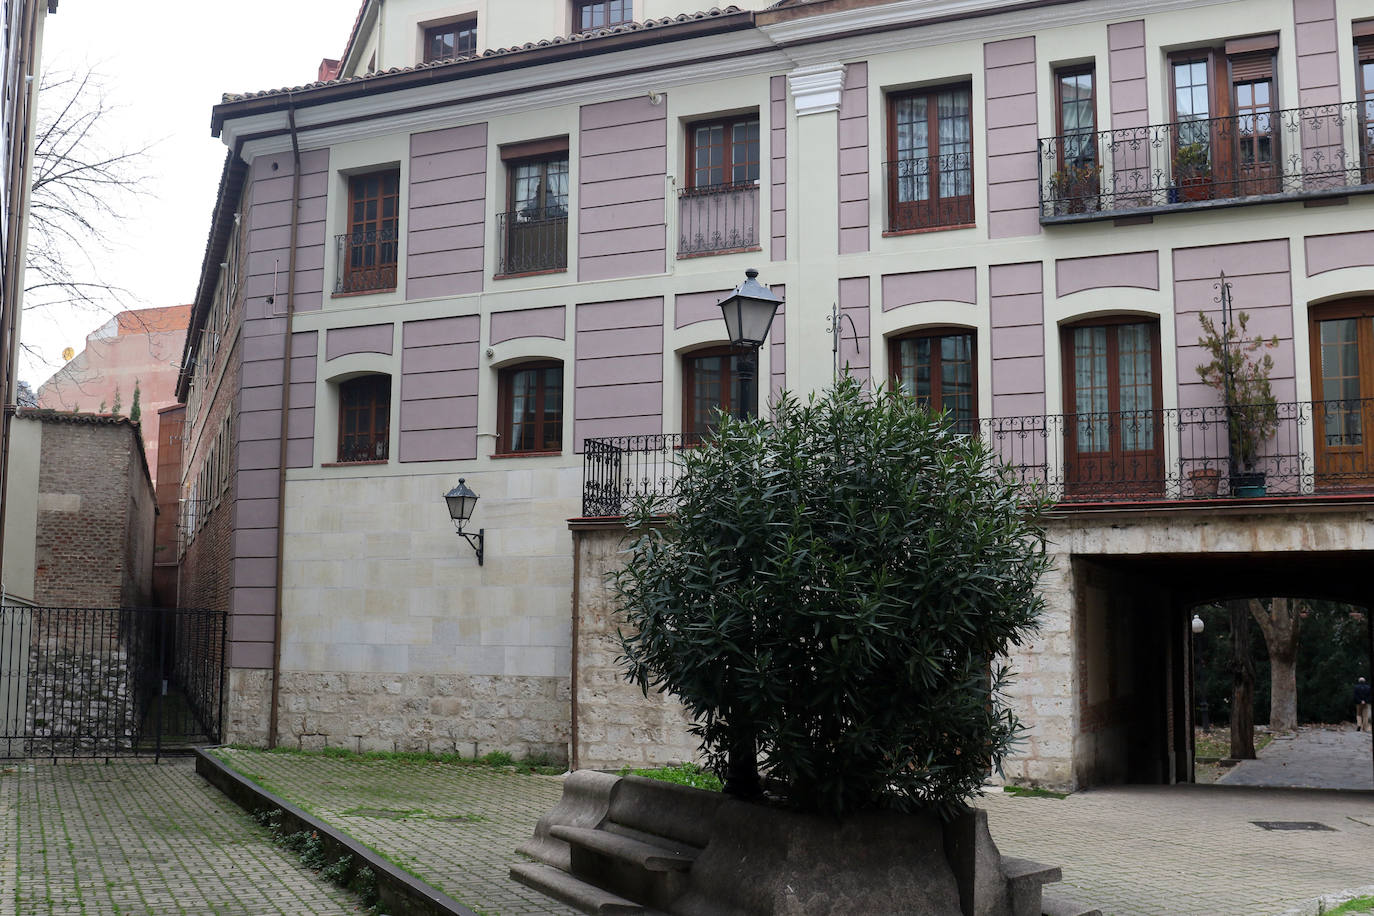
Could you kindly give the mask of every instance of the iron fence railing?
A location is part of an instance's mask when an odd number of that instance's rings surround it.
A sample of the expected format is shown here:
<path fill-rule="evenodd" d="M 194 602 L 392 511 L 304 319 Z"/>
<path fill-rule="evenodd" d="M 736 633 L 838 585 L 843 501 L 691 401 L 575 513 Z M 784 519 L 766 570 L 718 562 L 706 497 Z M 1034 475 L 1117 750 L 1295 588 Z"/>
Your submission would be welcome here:
<path fill-rule="evenodd" d="M 1100 131 L 1083 131 L 1038 140 L 1041 220 L 1089 219 L 1096 214 L 1167 207 L 1209 201 L 1246 202 L 1374 189 L 1374 109 L 1354 102 L 1346 102 Z"/>
<path fill-rule="evenodd" d="M 990 418 L 973 421 L 973 426 L 1019 481 L 1058 503 L 1121 502 L 1357 492 L 1374 492 L 1374 399 L 1278 403 L 1260 412 L 1269 414 L 1271 429 L 1246 462 L 1228 420 L 1243 410 L 1254 417 L 1256 408 L 1207 407 Z M 586 439 L 584 446 L 583 516 L 621 516 L 634 495 L 657 494 L 671 498 L 682 470 L 681 451 L 686 443 L 679 434 Z"/>
<path fill-rule="evenodd" d="M 684 188 L 679 191 L 678 257 L 754 248 L 758 245 L 759 189 L 756 184 Z"/>
<path fill-rule="evenodd" d="M 972 152 L 954 152 L 934 156 L 885 162 L 883 166 L 887 212 L 886 230 L 890 232 L 972 225 L 975 220 L 973 191 Z"/>
<path fill-rule="evenodd" d="M 106 609 L 0 606 L 0 758 L 156 755 L 221 740 L 227 615 L 220 611 L 144 608 Z"/>
<path fill-rule="evenodd" d="M 378 230 L 356 231 L 336 236 L 336 274 L 335 293 L 350 293 L 393 290 L 397 286 L 398 233 L 395 227 Z"/>
<path fill-rule="evenodd" d="M 501 275 L 528 273 L 566 269 L 568 221 L 566 209 L 560 208 L 528 209 L 497 214 L 497 273 Z"/>

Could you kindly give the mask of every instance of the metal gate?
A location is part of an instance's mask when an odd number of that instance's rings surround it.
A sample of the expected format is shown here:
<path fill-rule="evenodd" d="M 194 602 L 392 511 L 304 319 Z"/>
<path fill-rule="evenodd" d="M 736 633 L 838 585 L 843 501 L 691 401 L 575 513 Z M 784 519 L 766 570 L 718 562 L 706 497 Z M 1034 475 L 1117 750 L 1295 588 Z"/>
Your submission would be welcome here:
<path fill-rule="evenodd" d="M 41 757 L 110 757 L 120 755 L 160 755 L 220 741 L 224 690 L 226 615 L 223 611 L 146 608 L 104 609 L 0 606 L 0 758 Z"/>

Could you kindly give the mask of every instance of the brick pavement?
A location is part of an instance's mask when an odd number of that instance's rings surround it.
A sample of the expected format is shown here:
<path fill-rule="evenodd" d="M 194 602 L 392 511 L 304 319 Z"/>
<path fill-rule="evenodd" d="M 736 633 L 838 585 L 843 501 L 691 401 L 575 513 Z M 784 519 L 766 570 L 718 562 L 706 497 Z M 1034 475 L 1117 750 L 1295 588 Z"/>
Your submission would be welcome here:
<path fill-rule="evenodd" d="M 154 762 L 141 760 L 112 762 L 0 762 L 0 916 L 117 916 L 179 914 L 249 916 L 357 913 L 356 898 L 315 877 L 269 843 L 250 818 L 195 774 L 191 760 Z"/>
<path fill-rule="evenodd" d="M 382 853 L 398 865 L 472 909 L 488 916 L 576 916 L 577 912 L 509 879 L 510 864 L 525 860 L 515 854 L 514 848 L 530 838 L 535 822 L 561 798 L 562 782 L 559 777 L 522 774 L 510 770 L 402 760 L 344 759 L 313 755 L 278 754 L 225 748 L 213 752 L 245 776 Z"/>

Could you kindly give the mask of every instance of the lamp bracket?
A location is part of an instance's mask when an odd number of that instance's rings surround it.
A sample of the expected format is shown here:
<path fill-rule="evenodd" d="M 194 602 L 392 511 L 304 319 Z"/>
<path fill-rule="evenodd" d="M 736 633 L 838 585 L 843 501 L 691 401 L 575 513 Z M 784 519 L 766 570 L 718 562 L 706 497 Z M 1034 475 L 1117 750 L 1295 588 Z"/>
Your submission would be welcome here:
<path fill-rule="evenodd" d="M 456 532 L 474 549 L 479 566 L 483 565 L 484 553 L 484 540 L 485 528 L 480 529 L 475 535 L 469 532 L 464 532 L 460 527 Z"/>

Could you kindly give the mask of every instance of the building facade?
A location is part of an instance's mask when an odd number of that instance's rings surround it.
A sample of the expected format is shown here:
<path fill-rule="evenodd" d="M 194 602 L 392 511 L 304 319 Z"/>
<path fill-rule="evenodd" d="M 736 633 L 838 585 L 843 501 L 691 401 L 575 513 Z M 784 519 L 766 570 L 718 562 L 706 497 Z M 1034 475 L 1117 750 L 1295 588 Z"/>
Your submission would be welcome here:
<path fill-rule="evenodd" d="M 543 19 L 501 4 L 364 3 L 344 54 L 307 87 L 226 97 L 213 124 L 229 148 L 178 391 L 186 399 L 182 602 L 231 611 L 230 739 L 373 748 L 570 753 L 583 765 L 613 763 L 636 729 L 631 719 L 572 732 L 611 685 L 578 682 L 577 622 L 596 599 L 582 560 L 604 566 L 616 528 L 567 520 L 616 514 L 615 493 L 665 477 L 674 447 L 706 430 L 713 408 L 765 412 L 773 392 L 820 390 L 840 371 L 911 392 L 990 441 L 1023 476 L 1056 497 L 1048 613 L 1039 639 L 1014 660 L 1023 674 L 1014 699 L 1031 730 L 1011 778 L 1058 785 L 1183 778 L 1190 755 L 1187 603 L 1258 586 L 1370 597 L 1345 584 L 1370 548 L 1367 502 L 1374 479 L 1363 429 L 1374 373 L 1374 22 L 1358 0 L 972 2 L 813 0 L 692 12 L 684 3 L 545 2 Z M 1220 321 L 1225 297 L 1271 345 L 1274 417 L 1242 457 L 1229 435 L 1223 394 L 1202 380 L 1201 314 Z M 753 267 L 786 301 L 759 356 L 759 385 L 743 385 L 715 303 Z M 461 478 L 480 496 L 483 562 L 454 534 L 441 497 Z"/>

